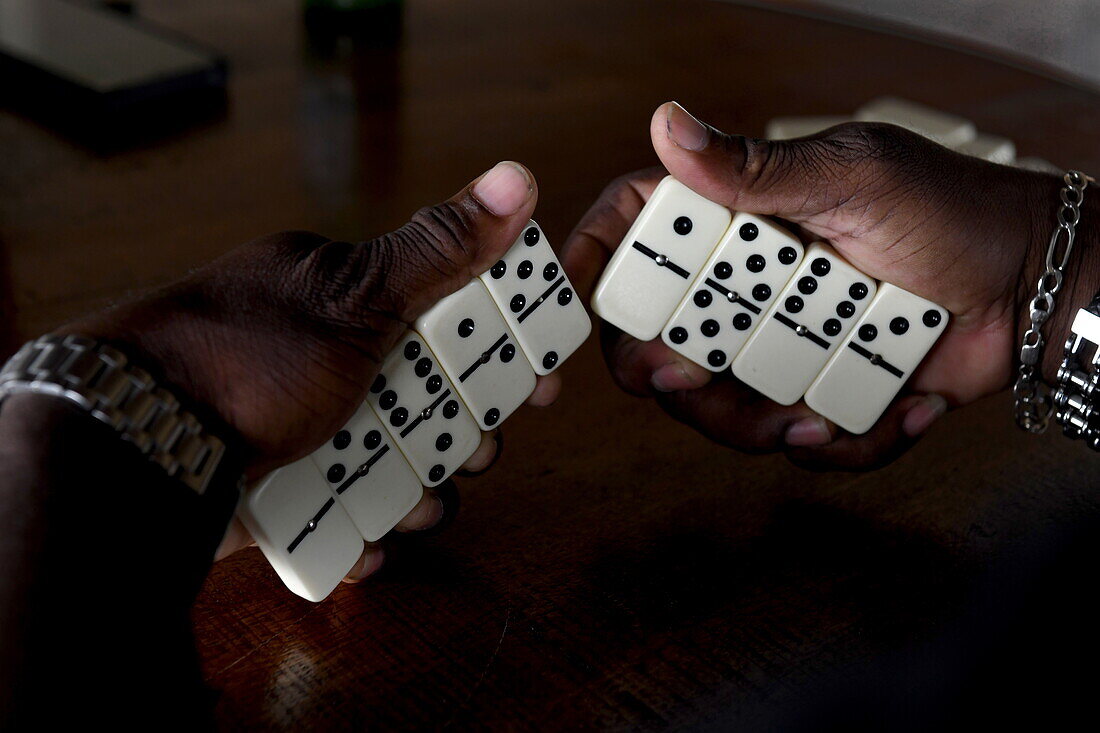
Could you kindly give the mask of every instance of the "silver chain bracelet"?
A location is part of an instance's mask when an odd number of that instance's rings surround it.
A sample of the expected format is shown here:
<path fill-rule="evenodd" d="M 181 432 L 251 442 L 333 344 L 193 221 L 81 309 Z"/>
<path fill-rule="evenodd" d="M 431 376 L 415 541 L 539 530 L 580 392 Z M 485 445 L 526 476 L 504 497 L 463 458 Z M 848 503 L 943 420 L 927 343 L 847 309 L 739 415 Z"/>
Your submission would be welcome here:
<path fill-rule="evenodd" d="M 1060 192 L 1062 205 L 1057 214 L 1057 226 L 1052 233 L 1046 254 L 1045 269 L 1038 282 L 1036 295 L 1030 302 L 1030 326 L 1024 335 L 1020 355 L 1020 368 L 1013 391 L 1015 399 L 1015 419 L 1020 428 L 1031 433 L 1043 433 L 1047 428 L 1054 409 L 1050 388 L 1039 378 L 1044 341 L 1041 331 L 1043 324 L 1050 318 L 1055 306 L 1055 296 L 1062 287 L 1064 271 L 1072 251 L 1085 189 L 1093 179 L 1080 171 L 1072 170 L 1064 175 L 1066 185 Z M 1056 258 L 1059 246 L 1064 240 L 1064 246 L 1061 256 Z"/>

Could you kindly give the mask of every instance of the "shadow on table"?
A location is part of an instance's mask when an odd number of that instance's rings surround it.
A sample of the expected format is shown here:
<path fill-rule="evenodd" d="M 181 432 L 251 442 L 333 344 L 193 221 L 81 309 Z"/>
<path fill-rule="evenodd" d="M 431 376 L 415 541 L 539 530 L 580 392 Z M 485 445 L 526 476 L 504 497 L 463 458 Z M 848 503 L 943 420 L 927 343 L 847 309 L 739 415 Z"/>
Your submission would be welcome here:
<path fill-rule="evenodd" d="M 591 568 L 590 587 L 610 591 L 622 602 L 605 620 L 609 626 L 635 624 L 641 633 L 663 633 L 686 627 L 708 618 L 742 615 L 741 622 L 752 625 L 760 612 L 785 614 L 793 627 L 813 621 L 826 601 L 835 607 L 855 610 L 870 622 L 887 620 L 900 611 L 909 617 L 927 616 L 958 593 L 959 584 L 944 571 L 952 565 L 949 553 L 925 537 L 911 536 L 881 527 L 834 507 L 794 500 L 777 508 L 763 534 L 746 540 L 714 535 L 712 527 L 665 538 L 646 538 L 645 545 L 634 548 L 611 547 Z"/>
<path fill-rule="evenodd" d="M 1091 671 L 1100 646 L 1095 620 L 1097 606 L 1091 580 L 1100 548 L 1100 520 L 1085 517 L 1071 532 L 1049 529 L 1027 535 L 970 579 L 958 575 L 952 591 L 931 602 L 948 604 L 953 611 L 913 629 L 913 633 L 889 641 L 870 654 L 839 667 L 817 683 L 747 716 L 745 710 L 717 710 L 705 724 L 692 726 L 700 730 L 727 730 L 749 718 L 759 726 L 786 731 L 941 730 L 954 728 L 980 730 L 1070 729 L 1093 710 L 1095 673 Z M 940 584 L 934 579 L 939 569 L 933 563 L 921 570 L 925 579 L 914 583 L 905 566 L 897 568 L 897 587 L 911 585 L 904 593 L 915 596 Z M 889 553 L 872 563 L 886 573 L 897 556 Z M 885 598 L 854 599 L 881 606 Z"/>

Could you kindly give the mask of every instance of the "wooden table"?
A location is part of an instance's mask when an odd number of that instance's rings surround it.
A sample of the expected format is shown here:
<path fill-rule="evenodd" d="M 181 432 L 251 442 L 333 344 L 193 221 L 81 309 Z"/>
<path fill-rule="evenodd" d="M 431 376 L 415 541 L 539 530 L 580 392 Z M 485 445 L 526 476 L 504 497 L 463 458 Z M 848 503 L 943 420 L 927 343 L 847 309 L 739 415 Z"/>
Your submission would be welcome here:
<path fill-rule="evenodd" d="M 665 417 L 653 404 L 615 391 L 592 343 L 564 367 L 566 394 L 551 410 L 523 410 L 508 424 L 506 454 L 492 473 L 461 483 L 463 508 L 455 524 L 439 535 L 402 541 L 381 577 L 312 605 L 286 592 L 255 549 L 216 566 L 193 613 L 206 679 L 220 693 L 219 716 L 226 725 L 405 727 L 719 727 L 779 720 L 839 678 L 854 678 L 967 615 L 974 584 L 1023 540 L 1045 530 L 1069 533 L 1098 508 L 1089 483 L 1098 462 L 1061 438 L 1030 439 L 1013 429 L 1005 396 L 949 416 L 918 448 L 886 470 L 864 475 L 806 473 L 777 457 L 749 457 L 722 450 Z M 550 2 L 409 0 L 404 41 L 397 50 L 321 59 L 306 48 L 296 2 L 145 1 L 142 13 L 226 52 L 232 67 L 227 117 L 156 144 L 109 156 L 93 154 L 18 116 L 0 113 L 0 309 L 16 309 L 9 345 L 129 290 L 159 284 L 255 235 L 284 228 L 310 228 L 340 238 L 360 238 L 397 226 L 417 207 L 444 197 L 500 158 L 521 159 L 537 174 L 542 195 L 537 217 L 558 244 L 607 182 L 618 174 L 656 163 L 648 141 L 648 116 L 668 98 L 727 130 L 761 133 L 766 119 L 781 114 L 846 113 L 877 94 L 894 93 L 956 112 L 1018 142 L 1020 153 L 1100 171 L 1100 97 L 978 56 L 801 17 L 713 2 Z"/>

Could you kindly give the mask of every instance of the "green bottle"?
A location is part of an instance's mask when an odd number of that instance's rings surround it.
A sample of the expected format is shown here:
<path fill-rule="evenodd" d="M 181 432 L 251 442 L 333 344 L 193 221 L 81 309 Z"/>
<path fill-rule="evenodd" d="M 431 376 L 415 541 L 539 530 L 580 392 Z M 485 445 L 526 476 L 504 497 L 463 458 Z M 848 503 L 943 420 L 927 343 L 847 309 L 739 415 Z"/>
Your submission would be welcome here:
<path fill-rule="evenodd" d="M 322 41 L 342 37 L 383 45 L 394 43 L 400 39 L 403 11 L 403 0 L 304 0 L 304 17 L 307 30 L 314 40 Z"/>

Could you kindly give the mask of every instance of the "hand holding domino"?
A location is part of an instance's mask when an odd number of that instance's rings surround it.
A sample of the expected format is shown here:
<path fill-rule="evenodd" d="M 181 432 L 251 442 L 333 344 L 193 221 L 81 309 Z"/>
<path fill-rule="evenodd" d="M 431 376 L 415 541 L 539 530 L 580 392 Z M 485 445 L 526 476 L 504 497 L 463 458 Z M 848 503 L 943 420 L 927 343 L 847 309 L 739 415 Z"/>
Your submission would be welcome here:
<path fill-rule="evenodd" d="M 474 472 L 488 468 L 500 447 L 494 431 L 520 403 L 552 404 L 561 386 L 555 371 L 589 332 L 589 321 L 543 234 L 530 219 L 538 199 L 534 180 L 523 166 L 504 161 L 445 201 L 417 212 L 407 226 L 361 243 L 333 241 L 309 232 L 282 232 L 245 244 L 168 288 L 70 325 L 89 337 L 119 344 L 161 366 L 164 380 L 223 423 L 251 481 L 216 556 L 223 557 L 254 542 L 261 545 L 289 586 L 305 598 L 321 599 L 342 579 L 360 579 L 379 567 L 384 550 L 372 543 L 392 529 L 413 530 L 435 525 L 445 508 L 435 487 L 458 468 Z M 512 249 L 523 250 L 499 285 L 520 294 L 536 289 L 512 326 L 477 273 L 500 272 Z M 528 342 L 540 347 L 536 368 L 521 349 Z M 469 311 L 456 318 L 444 302 Z"/>
<path fill-rule="evenodd" d="M 608 320 L 603 349 L 615 380 L 630 392 L 654 395 L 662 408 L 721 444 L 753 451 L 782 450 L 800 464 L 863 469 L 898 455 L 950 405 L 963 405 L 1008 386 L 1021 305 L 1015 284 L 1029 263 L 1032 201 L 1057 198 L 1057 182 L 1034 173 L 960 156 L 904 129 L 848 123 L 808 140 L 768 141 L 723 134 L 671 103 L 658 108 L 650 130 L 654 147 L 673 182 L 661 183 L 665 172 L 643 171 L 617 180 L 584 218 L 562 252 L 566 267 L 594 281 L 604 261 L 603 280 L 593 287 L 593 309 Z M 674 282 L 636 242 L 678 266 L 684 258 L 674 225 L 678 217 L 714 211 L 713 204 L 730 214 L 729 226 L 708 245 L 691 246 L 711 250 L 675 284 L 684 291 L 672 309 L 651 313 L 659 282 Z M 645 311 L 607 301 L 607 295 L 632 289 L 650 294 Z M 792 222 L 807 236 L 800 241 L 777 222 Z M 628 286 L 612 281 L 620 271 L 641 279 Z"/>
<path fill-rule="evenodd" d="M 660 186 L 661 175 L 643 172 L 612 185 L 563 247 L 561 264 L 524 255 L 518 246 L 477 270 L 512 335 L 508 337 L 496 319 L 476 316 L 438 318 L 437 327 L 479 339 L 490 321 L 488 349 L 437 347 L 423 339 L 392 367 L 413 371 L 390 396 L 376 379 L 378 413 L 395 446 L 418 452 L 408 466 L 423 485 L 452 471 L 451 446 L 462 444 L 458 427 L 468 419 L 478 428 L 503 418 L 517 398 L 502 392 L 479 402 L 476 382 L 508 343 L 528 349 L 528 366 L 539 376 L 569 353 L 569 326 L 538 337 L 524 333 L 525 324 L 549 303 L 565 309 L 588 297 L 599 268 L 608 265 L 593 307 L 622 328 L 604 339 L 614 378 L 635 392 L 657 391 L 662 407 L 721 443 L 756 450 L 782 449 L 799 462 L 855 468 L 877 465 L 901 451 L 951 404 L 965 404 L 1006 386 L 1017 334 L 1013 314 L 1019 311 L 1015 284 L 1029 261 L 1030 202 L 1046 198 L 1051 180 L 1029 171 L 999 168 L 959 156 L 900 129 L 843 125 L 816 139 L 772 142 L 728 136 L 695 120 L 677 105 L 664 105 L 653 118 L 653 144 L 674 181 Z M 782 230 L 772 216 L 831 243 L 805 246 Z M 575 299 L 554 271 L 562 264 L 584 297 Z M 427 397 L 428 387 L 459 394 L 455 410 L 449 398 Z M 640 213 L 651 196 L 678 205 Z M 303 508 L 305 529 L 321 525 Z M 643 296 L 625 308 L 616 297 Z M 825 422 L 803 397 L 835 421 Z M 463 365 L 457 376 L 439 364 Z M 762 398 L 768 391 L 793 405 Z M 891 400 L 901 387 L 915 391 Z"/>
<path fill-rule="evenodd" d="M 363 540 L 375 542 L 392 529 L 420 501 L 424 488 L 437 486 L 456 472 L 480 446 L 483 430 L 495 429 L 532 395 L 539 375 L 549 374 L 575 351 L 590 333 L 590 321 L 540 227 L 531 220 L 505 254 L 480 278 L 476 278 L 420 315 L 383 361 L 364 402 L 349 422 L 312 455 L 274 472 L 246 493 L 237 513 L 290 591 L 316 602 L 327 596 L 358 559 Z"/>
<path fill-rule="evenodd" d="M 668 347 L 713 372 L 729 365 L 739 380 L 783 406 L 796 403 L 814 385 L 813 399 L 808 401 L 815 411 L 855 433 L 865 433 L 887 408 L 947 324 L 946 311 L 928 303 L 932 328 L 910 330 L 904 315 L 890 319 L 895 339 L 890 355 L 901 367 L 869 349 L 876 325 L 860 321 L 865 311 L 873 310 L 878 321 L 899 308 L 912 317 L 908 302 L 927 302 L 893 285 L 879 302 L 876 281 L 855 269 L 827 245 L 817 242 L 804 249 L 798 239 L 765 219 L 745 214 L 732 216 L 725 208 L 705 200 L 669 175 L 658 185 L 609 263 L 593 294 L 593 310 L 614 326 L 641 340 L 660 332 Z M 887 373 L 892 380 L 874 380 L 872 389 L 858 389 L 864 356 L 874 378 Z M 859 323 L 860 345 L 844 338 Z M 861 357 L 853 363 L 845 344 Z"/>

